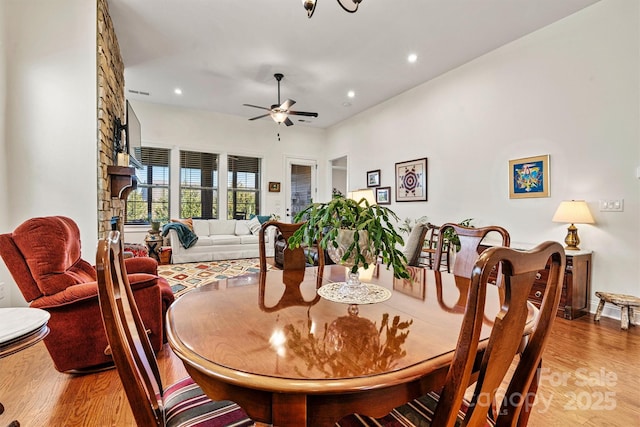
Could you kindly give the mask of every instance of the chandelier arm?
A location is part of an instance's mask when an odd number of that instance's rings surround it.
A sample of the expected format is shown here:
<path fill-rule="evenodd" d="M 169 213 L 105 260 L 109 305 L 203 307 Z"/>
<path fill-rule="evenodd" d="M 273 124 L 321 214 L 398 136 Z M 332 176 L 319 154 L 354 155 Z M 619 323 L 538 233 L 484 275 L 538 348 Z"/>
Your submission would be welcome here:
<path fill-rule="evenodd" d="M 351 1 L 355 4 L 355 8 L 352 10 L 353 9 L 349 9 L 343 5 L 342 0 L 337 0 L 338 4 L 342 7 L 342 9 L 349 13 L 355 13 L 358 9 L 358 8 L 360 1 L 357 1 L 353 0 Z"/>

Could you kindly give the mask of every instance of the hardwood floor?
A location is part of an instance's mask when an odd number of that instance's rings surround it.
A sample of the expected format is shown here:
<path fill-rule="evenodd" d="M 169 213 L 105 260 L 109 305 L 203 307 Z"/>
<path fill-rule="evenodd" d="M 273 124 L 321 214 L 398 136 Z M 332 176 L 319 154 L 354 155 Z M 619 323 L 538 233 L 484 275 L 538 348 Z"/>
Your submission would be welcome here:
<path fill-rule="evenodd" d="M 593 322 L 590 315 L 571 321 L 557 318 L 544 357 L 544 368 L 537 400 L 528 426 L 538 427 L 561 426 L 640 426 L 640 326 L 631 327 L 629 331 L 620 331 L 620 321 L 603 318 L 599 324 Z M 16 418 L 23 427 L 61 426 L 135 426 L 133 418 L 115 369 L 79 377 L 56 372 L 43 344 L 39 343 L 25 351 L 0 360 L 0 401 L 5 407 L 5 412 L 0 417 L 0 426 L 6 426 Z M 186 374 L 179 360 L 166 345 L 158 356 L 165 385 Z"/>

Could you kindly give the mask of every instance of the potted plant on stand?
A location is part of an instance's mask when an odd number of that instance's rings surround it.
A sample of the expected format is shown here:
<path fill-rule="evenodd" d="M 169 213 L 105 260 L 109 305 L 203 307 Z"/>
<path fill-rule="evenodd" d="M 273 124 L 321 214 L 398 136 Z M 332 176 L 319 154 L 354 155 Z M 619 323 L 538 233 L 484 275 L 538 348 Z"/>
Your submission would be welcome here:
<path fill-rule="evenodd" d="M 380 257 L 383 264 L 393 269 L 396 278 L 409 278 L 405 255 L 396 247 L 405 243 L 392 224 L 397 223 L 399 219 L 395 213 L 386 207 L 370 204 L 365 197 L 358 201 L 341 197 L 335 197 L 328 203 L 313 203 L 295 216 L 294 222 L 306 221 L 289 239 L 288 243 L 292 249 L 303 245 L 310 246 L 317 244 L 322 250 L 326 249 L 329 256 L 336 263 L 351 268 L 345 291 L 354 294 L 368 292 L 367 286 L 361 284 L 359 278 L 359 268 L 368 268 L 370 264 L 375 264 Z"/>

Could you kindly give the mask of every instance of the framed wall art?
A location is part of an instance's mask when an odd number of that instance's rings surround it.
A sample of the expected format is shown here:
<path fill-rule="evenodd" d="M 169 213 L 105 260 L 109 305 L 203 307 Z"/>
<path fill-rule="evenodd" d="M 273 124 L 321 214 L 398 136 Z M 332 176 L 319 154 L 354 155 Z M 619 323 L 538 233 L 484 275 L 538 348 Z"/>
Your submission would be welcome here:
<path fill-rule="evenodd" d="M 414 201 L 427 201 L 427 158 L 413 160 L 404 162 L 395 163 L 396 202 Z"/>
<path fill-rule="evenodd" d="M 281 185 L 280 182 L 269 182 L 268 188 L 269 192 L 280 192 Z"/>
<path fill-rule="evenodd" d="M 372 171 L 368 171 L 367 174 L 367 187 L 378 187 L 380 184 L 380 170 L 374 170 Z"/>
<path fill-rule="evenodd" d="M 511 160 L 509 162 L 509 198 L 531 198 L 550 197 L 549 162 L 549 155 L 538 156 Z"/>
<path fill-rule="evenodd" d="M 386 205 L 391 204 L 391 198 L 390 194 L 391 190 L 391 187 L 379 187 L 375 189 L 376 203 L 379 205 Z"/>

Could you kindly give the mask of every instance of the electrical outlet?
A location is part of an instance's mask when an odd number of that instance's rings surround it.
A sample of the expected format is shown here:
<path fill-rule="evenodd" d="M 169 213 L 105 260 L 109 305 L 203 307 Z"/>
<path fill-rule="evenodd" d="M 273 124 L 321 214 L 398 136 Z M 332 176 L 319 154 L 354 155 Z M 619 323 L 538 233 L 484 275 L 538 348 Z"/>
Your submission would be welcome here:
<path fill-rule="evenodd" d="M 3 300 L 6 296 L 6 286 L 4 282 L 0 282 L 0 300 Z"/>
<path fill-rule="evenodd" d="M 624 199 L 615 199 L 613 200 L 600 200 L 599 202 L 600 212 L 624 212 Z"/>

